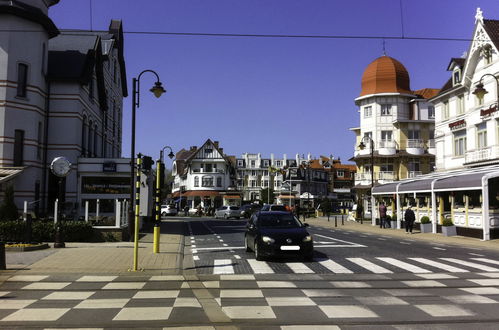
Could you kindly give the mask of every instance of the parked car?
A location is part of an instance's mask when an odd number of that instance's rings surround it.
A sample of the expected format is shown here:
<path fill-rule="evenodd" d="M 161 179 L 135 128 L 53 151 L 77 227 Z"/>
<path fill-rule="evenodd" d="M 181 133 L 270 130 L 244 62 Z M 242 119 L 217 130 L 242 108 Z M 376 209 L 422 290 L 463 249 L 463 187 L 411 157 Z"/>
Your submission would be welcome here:
<path fill-rule="evenodd" d="M 247 252 L 254 251 L 256 260 L 261 260 L 266 257 L 275 256 L 300 256 L 307 260 L 313 260 L 313 239 L 306 229 L 309 226 L 300 222 L 298 218 L 288 212 L 276 211 L 261 211 L 252 215 L 247 224 L 245 235 L 245 247 Z"/>
<path fill-rule="evenodd" d="M 286 206 L 285 205 L 277 204 L 265 204 L 261 209 L 261 211 L 278 211 L 289 212 L 286 208 Z"/>
<path fill-rule="evenodd" d="M 241 216 L 245 218 L 249 218 L 253 213 L 257 212 L 261 209 L 261 205 L 257 204 L 248 204 L 241 206 Z"/>
<path fill-rule="evenodd" d="M 162 216 L 166 216 L 170 215 L 173 216 L 177 215 L 177 210 L 175 206 L 176 205 L 170 204 L 172 205 L 162 205 L 161 208 L 161 214 Z"/>
<path fill-rule="evenodd" d="M 241 215 L 241 211 L 239 207 L 237 206 L 222 206 L 215 211 L 215 215 L 214 215 L 216 219 L 221 218 L 227 219 L 232 218 L 240 219 Z"/>

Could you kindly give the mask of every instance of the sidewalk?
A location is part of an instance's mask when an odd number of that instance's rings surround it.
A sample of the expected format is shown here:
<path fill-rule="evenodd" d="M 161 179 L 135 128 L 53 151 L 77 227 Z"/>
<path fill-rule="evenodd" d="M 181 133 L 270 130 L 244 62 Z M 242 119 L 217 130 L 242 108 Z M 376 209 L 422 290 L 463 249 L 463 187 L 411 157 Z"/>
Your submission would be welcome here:
<path fill-rule="evenodd" d="M 41 251 L 26 252 L 22 254 L 38 253 L 38 260 L 34 262 L 33 258 L 7 252 L 7 271 L 2 271 L 2 275 L 17 271 L 27 274 L 34 274 L 38 273 L 51 274 L 77 273 L 86 274 L 93 274 L 138 275 L 142 274 L 153 275 L 178 274 L 181 272 L 183 255 L 184 239 L 183 232 L 184 220 L 172 220 L 162 221 L 160 241 L 160 254 L 153 253 L 153 234 L 145 234 L 139 239 L 138 268 L 143 271 L 133 272 L 129 271 L 133 265 L 134 242 L 76 243 L 66 243 L 66 247 L 61 249 L 53 249 Z M 34 263 L 29 264 L 30 260 Z"/>
<path fill-rule="evenodd" d="M 338 216 L 337 227 L 335 228 L 335 223 L 334 216 L 331 215 L 329 223 L 327 217 L 307 218 L 305 222 L 315 226 L 320 226 L 329 228 L 333 228 L 341 230 L 352 230 L 377 234 L 430 242 L 438 242 L 438 243 L 489 249 L 499 251 L 499 241 L 498 239 L 487 241 L 483 241 L 477 238 L 461 236 L 452 236 L 450 237 L 444 236 L 440 233 L 435 234 L 431 233 L 422 233 L 418 230 L 415 230 L 413 235 L 407 235 L 404 228 L 399 229 L 381 228 L 377 225 L 373 226 L 370 220 L 366 220 L 362 223 L 353 221 L 347 221 L 345 215 L 344 225 L 341 224 L 341 216 Z"/>

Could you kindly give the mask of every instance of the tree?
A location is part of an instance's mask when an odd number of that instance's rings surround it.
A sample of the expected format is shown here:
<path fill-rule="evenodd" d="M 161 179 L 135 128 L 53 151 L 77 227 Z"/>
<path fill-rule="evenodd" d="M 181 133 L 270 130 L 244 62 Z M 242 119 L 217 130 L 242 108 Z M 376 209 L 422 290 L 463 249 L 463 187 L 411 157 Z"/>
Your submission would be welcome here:
<path fill-rule="evenodd" d="M 260 196 L 260 201 L 265 204 L 272 204 L 274 201 L 274 190 L 271 188 L 263 188 L 265 189 L 261 189 Z"/>
<path fill-rule="evenodd" d="M 13 186 L 10 185 L 5 188 L 4 198 L 1 205 L 0 206 L 0 220 L 16 220 L 18 217 L 18 211 L 17 207 L 14 202 L 14 190 Z"/>

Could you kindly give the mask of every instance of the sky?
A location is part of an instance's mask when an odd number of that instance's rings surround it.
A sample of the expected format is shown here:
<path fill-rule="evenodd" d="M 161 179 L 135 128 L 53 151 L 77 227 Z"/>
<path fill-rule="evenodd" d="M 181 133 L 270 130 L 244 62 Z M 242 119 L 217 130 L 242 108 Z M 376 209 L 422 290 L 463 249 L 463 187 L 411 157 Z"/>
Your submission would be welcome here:
<path fill-rule="evenodd" d="M 481 8 L 485 19 L 499 19 L 499 2 L 495 0 L 276 0 L 61 0 L 48 14 L 60 29 L 107 30 L 111 19 L 122 19 L 125 36 L 124 46 L 129 95 L 123 103 L 123 137 L 122 156 L 130 156 L 132 78 L 147 68 L 156 71 L 168 93 L 157 99 L 148 91 L 155 81 L 154 75 L 145 74 L 141 76 L 140 106 L 137 110 L 136 151 L 158 158 L 160 149 L 169 145 L 175 152 L 193 145 L 200 146 L 209 138 L 219 142 L 225 153 L 239 157 L 244 153 L 261 153 L 263 157 L 301 154 L 317 157 L 321 155 L 340 157 L 345 164 L 353 155 L 355 139 L 349 128 L 358 126 L 360 120 L 354 100 L 360 93 L 362 75 L 367 65 L 383 54 L 383 36 L 386 54 L 402 62 L 410 74 L 412 91 L 423 88 L 440 88 L 450 76 L 446 69 L 451 57 L 461 57 L 469 46 L 469 41 L 437 40 L 415 40 L 410 38 L 468 39 L 472 37 L 477 6 Z M 359 36 L 370 38 L 265 38 L 222 36 L 191 36 L 139 33 L 135 32 L 308 35 Z"/>

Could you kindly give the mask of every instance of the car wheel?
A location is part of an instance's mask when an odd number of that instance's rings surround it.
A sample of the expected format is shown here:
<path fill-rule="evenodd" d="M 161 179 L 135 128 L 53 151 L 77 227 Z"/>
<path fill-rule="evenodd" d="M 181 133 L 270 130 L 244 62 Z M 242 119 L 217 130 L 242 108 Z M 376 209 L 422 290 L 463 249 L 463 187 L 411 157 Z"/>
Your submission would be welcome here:
<path fill-rule="evenodd" d="M 249 246 L 247 241 L 247 237 L 245 235 L 244 239 L 245 247 L 245 251 L 247 252 L 251 252 L 251 248 Z"/>
<path fill-rule="evenodd" d="M 161 215 L 166 217 L 166 212 L 162 212 L 162 214 Z"/>
<path fill-rule="evenodd" d="M 313 253 L 311 253 L 306 255 L 302 258 L 306 261 L 313 261 Z"/>
<path fill-rule="evenodd" d="M 258 241 L 255 241 L 254 246 L 255 259 L 258 261 L 262 261 L 263 259 L 263 258 L 260 252 L 260 249 Z"/>

